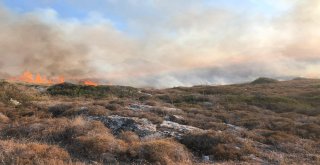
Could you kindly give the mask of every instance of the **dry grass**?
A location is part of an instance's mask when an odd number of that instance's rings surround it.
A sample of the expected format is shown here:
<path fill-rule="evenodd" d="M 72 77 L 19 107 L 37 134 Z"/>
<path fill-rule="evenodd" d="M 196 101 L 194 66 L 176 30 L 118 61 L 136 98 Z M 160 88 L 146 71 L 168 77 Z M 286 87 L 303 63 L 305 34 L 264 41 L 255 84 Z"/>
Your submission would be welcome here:
<path fill-rule="evenodd" d="M 66 94 L 63 88 L 59 89 L 60 95 L 50 95 L 37 92 L 33 86 L 5 83 L 0 83 L 0 164 L 124 164 L 189 164 L 204 163 L 200 158 L 204 155 L 209 155 L 211 160 L 218 164 L 268 164 L 320 164 L 320 113 L 319 80 L 294 80 L 285 82 L 245 84 L 221 86 L 197 86 L 189 88 L 182 87 L 158 90 L 152 89 L 146 89 L 141 93 L 131 88 L 113 87 L 91 88 L 81 87 L 81 95 L 69 87 Z M 141 139 L 133 132 L 123 132 L 118 135 L 112 135 L 111 131 L 100 121 L 88 120 L 88 116 L 107 116 L 116 115 L 131 117 L 146 118 L 159 127 L 163 120 L 167 120 L 207 130 L 207 133 L 197 134 L 189 134 L 176 139 L 154 138 Z M 132 103 L 143 104 L 158 107 L 147 111 L 142 110 L 134 111 L 127 108 Z M 10 103 L 11 97 L 23 104 L 19 106 L 15 106 Z M 161 108 L 168 107 L 182 109 L 178 111 L 166 111 Z M 233 127 L 241 127 L 240 131 Z M 74 97 L 80 95 L 84 97 Z"/>
<path fill-rule="evenodd" d="M 25 139 L 35 141 L 47 142 L 52 143 L 70 143 L 69 141 L 76 137 L 88 134 L 94 133 L 105 132 L 110 132 L 101 122 L 95 121 L 90 121 L 86 120 L 81 117 L 79 117 L 72 119 L 62 118 L 42 119 L 31 117 L 21 119 L 19 122 L 12 124 L 14 125 L 9 125 L 2 130 L 2 136 L 6 138 L 10 138 Z"/>
<path fill-rule="evenodd" d="M 0 123 L 8 123 L 10 120 L 8 117 L 0 112 Z"/>
<path fill-rule="evenodd" d="M 0 162 L 4 164 L 28 165 L 41 165 L 46 164 L 50 165 L 65 164 L 79 164 L 81 163 L 72 162 L 70 156 L 67 151 L 57 146 L 53 145 L 42 144 L 36 143 L 21 143 L 10 140 L 5 141 L 1 140 L 0 141 Z"/>
<path fill-rule="evenodd" d="M 128 143 L 132 143 L 140 141 L 140 140 L 139 136 L 135 133 L 130 131 L 124 131 L 119 134 L 119 138 L 123 140 Z"/>

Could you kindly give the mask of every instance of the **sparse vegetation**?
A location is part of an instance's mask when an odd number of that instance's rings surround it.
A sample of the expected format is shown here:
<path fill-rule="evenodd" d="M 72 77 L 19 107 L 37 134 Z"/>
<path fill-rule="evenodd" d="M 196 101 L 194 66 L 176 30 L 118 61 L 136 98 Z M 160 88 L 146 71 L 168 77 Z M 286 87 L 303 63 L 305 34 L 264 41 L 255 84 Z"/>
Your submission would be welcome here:
<path fill-rule="evenodd" d="M 196 86 L 188 88 L 182 87 L 158 90 L 154 89 L 137 89 L 129 87 L 113 86 L 85 86 L 65 83 L 49 87 L 42 87 L 29 85 L 0 82 L 0 164 L 118 164 L 199 164 L 203 163 L 232 164 L 320 164 L 320 119 L 319 80 L 298 79 L 290 81 L 275 81 L 267 79 L 258 79 L 254 83 L 220 86 Z M 112 123 L 102 120 L 110 115 L 141 119 L 142 125 L 134 125 L 135 120 L 129 120 L 125 124 L 120 122 Z M 142 135 L 137 129 L 156 129 L 154 133 Z M 171 128 L 161 126 L 164 121 L 175 123 Z M 15 106 L 12 100 L 22 103 Z M 121 130 L 116 134 L 113 129 Z M 118 129 L 123 126 L 129 129 Z"/>

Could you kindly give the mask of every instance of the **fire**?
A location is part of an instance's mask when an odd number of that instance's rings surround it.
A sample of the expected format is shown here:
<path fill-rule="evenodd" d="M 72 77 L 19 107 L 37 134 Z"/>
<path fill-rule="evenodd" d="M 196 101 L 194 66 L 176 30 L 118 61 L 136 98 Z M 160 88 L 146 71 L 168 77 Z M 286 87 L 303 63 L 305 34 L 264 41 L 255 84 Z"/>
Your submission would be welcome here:
<path fill-rule="evenodd" d="M 23 73 L 24 74 L 20 76 L 19 79 L 20 80 L 25 82 L 32 83 L 33 81 L 33 74 L 31 72 L 27 71 Z"/>
<path fill-rule="evenodd" d="M 40 74 L 37 74 L 33 82 L 30 83 L 41 84 L 52 84 L 52 81 L 47 79 L 44 75 L 42 78 Z"/>
<path fill-rule="evenodd" d="M 64 83 L 65 81 L 64 77 L 63 76 L 59 76 L 57 82 L 60 83 Z"/>
<path fill-rule="evenodd" d="M 85 80 L 83 83 L 85 84 L 83 85 L 93 86 L 97 86 L 98 84 L 94 82 L 89 80 Z"/>
<path fill-rule="evenodd" d="M 60 76 L 57 78 L 53 79 L 49 79 L 45 76 L 41 76 L 39 73 L 34 76 L 30 71 L 25 71 L 21 76 L 15 77 L 10 79 L 10 80 L 15 81 L 30 83 L 37 84 L 54 84 L 63 83 L 64 81 L 64 77 Z"/>
<path fill-rule="evenodd" d="M 23 74 L 17 77 L 14 77 L 9 79 L 10 81 L 21 82 L 29 83 L 34 84 L 41 84 L 46 85 L 57 84 L 64 83 L 65 82 L 65 78 L 62 76 L 60 76 L 52 78 L 48 78 L 45 76 L 38 74 L 40 73 L 34 74 L 29 71 L 25 71 Z M 79 82 L 85 85 L 92 86 L 98 86 L 98 83 L 88 80 L 83 80 L 85 81 L 81 81 Z"/>

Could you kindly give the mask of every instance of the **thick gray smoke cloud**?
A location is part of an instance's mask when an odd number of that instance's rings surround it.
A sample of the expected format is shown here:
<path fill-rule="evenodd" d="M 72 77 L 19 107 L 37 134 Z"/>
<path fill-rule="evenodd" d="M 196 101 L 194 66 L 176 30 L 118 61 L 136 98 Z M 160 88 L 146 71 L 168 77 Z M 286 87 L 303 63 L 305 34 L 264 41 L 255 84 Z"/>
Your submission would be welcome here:
<path fill-rule="evenodd" d="M 70 75 L 78 76 L 92 72 L 92 68 L 88 67 L 87 61 L 89 60 L 87 56 L 83 56 L 83 54 L 87 54 L 88 48 L 83 43 L 68 42 L 63 34 L 60 30 L 42 22 L 39 18 L 32 14 L 20 15 L 14 14 L 1 8 L 0 15 L 0 29 L 1 33 L 0 38 L 0 52 L 1 56 L 0 63 L 1 71 L 5 73 L 14 75 L 22 73 L 25 70 L 29 70 L 38 73 L 45 74 L 49 76 L 61 75 L 72 76 Z"/>
<path fill-rule="evenodd" d="M 77 79 L 90 78 L 104 82 L 109 82 L 116 84 L 138 86 L 167 87 L 182 85 L 211 84 L 222 84 L 248 81 L 263 76 L 282 78 L 299 76 L 312 77 L 319 77 L 320 61 L 320 49 L 318 45 L 320 41 L 320 22 L 316 19 L 320 17 L 320 1 L 289 1 L 285 0 L 268 2 L 276 5 L 289 6 L 284 10 L 271 16 L 267 16 L 260 13 L 237 11 L 231 9 L 202 5 L 196 1 L 191 1 L 187 4 L 182 1 L 154 1 L 142 5 L 147 15 L 142 14 L 139 10 L 139 6 L 131 1 L 105 1 L 114 8 L 113 14 L 121 15 L 125 20 L 127 30 L 122 31 L 111 21 L 94 12 L 82 20 L 61 18 L 58 13 L 51 9 L 38 10 L 27 13 L 16 13 L 5 8 L 0 8 L 0 78 L 17 75 L 26 70 L 50 76 L 62 75 L 69 79 Z M 128 10 L 119 10 L 124 8 Z"/>

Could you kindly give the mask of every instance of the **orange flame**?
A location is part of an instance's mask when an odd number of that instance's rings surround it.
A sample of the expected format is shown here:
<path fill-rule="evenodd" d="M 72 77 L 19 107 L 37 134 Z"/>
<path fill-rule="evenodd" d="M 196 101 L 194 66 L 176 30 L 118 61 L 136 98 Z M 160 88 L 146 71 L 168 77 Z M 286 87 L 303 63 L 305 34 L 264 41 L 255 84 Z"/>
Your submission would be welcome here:
<path fill-rule="evenodd" d="M 89 80 L 85 80 L 83 83 L 85 84 L 83 85 L 93 86 L 97 86 L 98 84 L 94 82 Z"/>
<path fill-rule="evenodd" d="M 58 79 L 57 83 L 58 82 L 59 83 L 64 83 L 65 81 L 64 77 L 63 76 L 59 76 Z"/>
<path fill-rule="evenodd" d="M 22 74 L 24 75 L 21 75 L 18 79 L 25 82 L 32 83 L 33 81 L 33 74 L 31 72 L 27 71 Z"/>
<path fill-rule="evenodd" d="M 38 84 L 52 84 L 52 81 L 47 79 L 44 75 L 42 78 L 40 74 L 37 74 L 35 79 L 34 79 L 33 83 Z"/>
<path fill-rule="evenodd" d="M 21 82 L 29 83 L 34 84 L 42 84 L 46 85 L 57 84 L 63 83 L 65 82 L 65 78 L 62 76 L 54 77 L 49 79 L 45 76 L 39 74 L 39 73 L 34 75 L 29 71 L 25 71 L 23 74 L 17 77 L 15 77 L 9 78 L 10 81 Z M 98 83 L 89 80 L 85 80 L 80 82 L 84 84 L 84 85 L 93 86 L 98 86 Z"/>
<path fill-rule="evenodd" d="M 46 76 L 41 76 L 40 74 L 36 74 L 35 78 L 34 75 L 29 71 L 25 71 L 21 76 L 12 78 L 10 80 L 22 82 L 37 84 L 52 84 L 63 83 L 64 81 L 64 77 L 61 76 L 56 79 L 52 80 L 51 79 L 47 79 Z"/>

